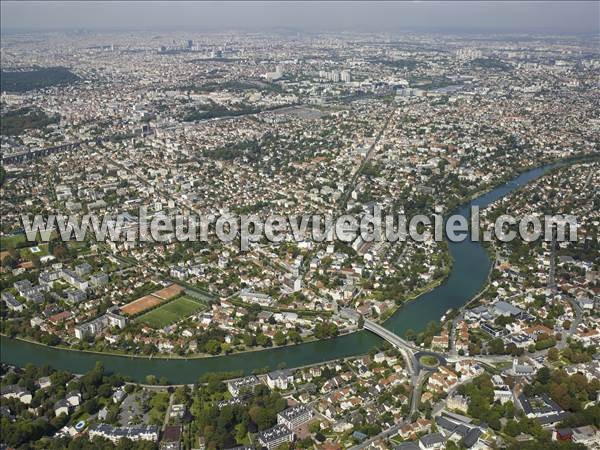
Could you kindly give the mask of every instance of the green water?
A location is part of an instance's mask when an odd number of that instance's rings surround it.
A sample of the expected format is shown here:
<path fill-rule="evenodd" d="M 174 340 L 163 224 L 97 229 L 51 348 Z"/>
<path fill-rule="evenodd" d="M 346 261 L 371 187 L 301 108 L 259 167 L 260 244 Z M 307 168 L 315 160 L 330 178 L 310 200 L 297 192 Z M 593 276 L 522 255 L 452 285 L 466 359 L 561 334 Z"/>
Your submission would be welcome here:
<path fill-rule="evenodd" d="M 48 347 L 1 337 L 0 357 L 2 362 L 20 366 L 30 363 L 41 365 L 47 364 L 59 369 L 66 369 L 76 373 L 81 373 L 92 369 L 97 361 L 102 361 L 106 370 L 120 373 L 138 381 L 144 381 L 147 375 L 164 376 L 173 384 L 197 382 L 199 376 L 208 372 L 242 370 L 247 373 L 259 368 L 297 367 L 366 353 L 373 347 L 382 343 L 381 339 L 367 331 L 361 331 L 328 340 L 266 350 L 215 357 L 184 360 L 180 359 L 141 358 L 94 354 Z M 467 240 L 459 243 L 448 243 L 454 263 L 451 272 L 444 283 L 401 308 L 385 323 L 386 327 L 402 337 L 407 329 L 422 330 L 428 322 L 440 319 L 448 309 L 461 307 L 485 285 L 491 265 L 490 259 L 482 246 L 478 243 Z M 552 169 L 556 164 L 528 170 L 515 179 L 460 207 L 457 212 L 468 218 L 470 205 L 485 206 Z"/>

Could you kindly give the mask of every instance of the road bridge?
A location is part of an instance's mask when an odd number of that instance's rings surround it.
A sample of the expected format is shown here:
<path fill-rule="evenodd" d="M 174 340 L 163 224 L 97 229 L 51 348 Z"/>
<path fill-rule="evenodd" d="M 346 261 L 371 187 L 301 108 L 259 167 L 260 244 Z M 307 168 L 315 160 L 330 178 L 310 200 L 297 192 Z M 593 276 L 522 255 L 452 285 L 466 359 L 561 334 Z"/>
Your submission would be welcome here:
<path fill-rule="evenodd" d="M 411 344 L 409 343 L 381 325 L 366 319 L 364 321 L 364 329 L 371 331 L 391 344 L 399 350 L 403 356 L 407 365 L 407 369 L 411 375 L 418 373 L 418 363 L 414 356 L 414 350 Z"/>
<path fill-rule="evenodd" d="M 397 335 L 383 326 L 374 322 L 364 319 L 364 328 L 372 332 L 385 340 L 401 351 L 407 362 L 411 374 L 415 373 L 419 371 L 420 366 L 415 357 L 415 353 L 424 352 L 436 357 L 443 363 L 448 362 L 452 363 L 460 361 L 471 360 L 490 365 L 497 363 L 501 363 L 510 362 L 513 358 L 509 355 L 476 355 L 468 356 L 452 355 L 445 353 L 436 352 L 421 348 Z"/>

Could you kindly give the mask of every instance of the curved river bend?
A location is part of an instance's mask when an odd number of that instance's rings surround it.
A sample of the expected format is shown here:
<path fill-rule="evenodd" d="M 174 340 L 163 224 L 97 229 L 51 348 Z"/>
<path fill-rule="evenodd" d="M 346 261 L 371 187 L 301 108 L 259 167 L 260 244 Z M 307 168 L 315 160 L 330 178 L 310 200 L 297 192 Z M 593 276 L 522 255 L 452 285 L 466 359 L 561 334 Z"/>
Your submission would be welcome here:
<path fill-rule="evenodd" d="M 195 383 L 199 376 L 208 372 L 235 371 L 242 370 L 247 373 L 260 368 L 297 367 L 366 353 L 373 347 L 382 343 L 382 339 L 367 331 L 361 331 L 331 339 L 297 345 L 215 357 L 184 359 L 147 358 L 96 354 L 49 347 L 12 339 L 1 337 L 0 357 L 2 362 L 20 366 L 30 363 L 37 365 L 47 364 L 56 368 L 69 370 L 75 373 L 82 373 L 92 369 L 97 361 L 101 361 L 107 371 L 122 373 L 141 383 L 149 373 L 158 377 L 166 377 L 172 384 Z M 386 327 L 402 337 L 407 329 L 422 330 L 428 322 L 440 319 L 448 309 L 461 307 L 480 291 L 485 284 L 492 263 L 481 244 L 467 239 L 459 243 L 448 242 L 453 261 L 453 267 L 446 281 L 431 291 L 404 305 L 385 323 Z M 468 218 L 471 204 L 483 207 L 501 198 L 559 165 L 552 164 L 526 171 L 515 179 L 502 185 L 458 208 L 457 213 Z"/>

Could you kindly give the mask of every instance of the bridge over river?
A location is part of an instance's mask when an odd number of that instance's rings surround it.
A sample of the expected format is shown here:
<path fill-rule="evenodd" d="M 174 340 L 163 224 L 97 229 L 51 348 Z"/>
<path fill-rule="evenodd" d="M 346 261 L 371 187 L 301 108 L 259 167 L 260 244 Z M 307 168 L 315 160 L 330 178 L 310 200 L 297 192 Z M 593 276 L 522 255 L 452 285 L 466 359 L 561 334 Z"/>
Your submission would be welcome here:
<path fill-rule="evenodd" d="M 365 319 L 363 328 L 377 335 L 391 344 L 399 350 L 403 356 L 407 365 L 407 369 L 411 375 L 417 373 L 421 370 L 428 370 L 429 368 L 422 365 L 418 359 L 419 354 L 424 355 L 432 356 L 438 359 L 439 364 L 444 365 L 448 362 L 453 362 L 469 360 L 473 360 L 483 364 L 489 365 L 497 363 L 508 362 L 512 360 L 511 356 L 507 355 L 478 355 L 470 356 L 450 355 L 444 352 L 436 352 L 419 347 L 412 343 L 402 338 L 382 325 L 376 323 Z"/>
<path fill-rule="evenodd" d="M 461 242 L 448 242 L 453 261 L 452 269 L 446 281 L 431 291 L 403 305 L 382 326 L 365 320 L 365 330 L 331 339 L 308 342 L 292 346 L 285 346 L 256 351 L 212 357 L 184 358 L 144 357 L 85 352 L 46 346 L 0 336 L 0 360 L 5 363 L 21 366 L 31 363 L 41 366 L 47 364 L 76 373 L 83 373 L 93 368 L 97 361 L 102 362 L 106 370 L 129 376 L 133 380 L 143 382 L 148 374 L 166 378 L 173 384 L 195 383 L 202 374 L 223 371 L 242 371 L 249 374 L 256 369 L 274 369 L 283 365 L 290 367 L 299 367 L 363 354 L 381 343 L 381 337 L 403 352 L 408 368 L 415 377 L 420 373 L 415 356 L 421 349 L 401 338 L 408 328 L 417 331 L 424 330 L 429 321 L 439 321 L 448 309 L 461 307 L 477 294 L 486 283 L 491 263 L 481 244 L 467 239 Z M 525 172 L 514 180 L 499 187 L 458 208 L 457 213 L 467 217 L 470 204 L 484 207 L 555 167 L 555 163 Z M 450 356 L 440 354 L 449 362 L 465 359 L 475 359 L 484 363 L 498 362 L 498 357 L 470 357 Z"/>

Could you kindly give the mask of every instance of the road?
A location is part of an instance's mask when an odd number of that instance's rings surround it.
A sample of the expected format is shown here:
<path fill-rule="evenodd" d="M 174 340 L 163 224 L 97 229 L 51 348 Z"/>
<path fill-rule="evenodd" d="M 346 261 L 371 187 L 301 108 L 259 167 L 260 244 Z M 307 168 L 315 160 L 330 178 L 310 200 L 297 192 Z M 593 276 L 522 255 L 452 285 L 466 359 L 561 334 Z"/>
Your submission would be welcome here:
<path fill-rule="evenodd" d="M 566 301 L 567 300 L 573 309 L 575 316 L 573 320 L 571 321 L 571 325 L 561 340 L 557 342 L 556 347 L 561 350 L 567 347 L 567 343 L 568 337 L 571 337 L 577 330 L 582 320 L 583 313 L 581 308 L 577 301 L 571 297 L 567 297 Z"/>
<path fill-rule="evenodd" d="M 433 405 L 431 416 L 434 417 L 440 414 L 445 407 L 446 402 L 446 398 L 450 398 L 456 391 L 460 386 L 470 382 L 473 380 L 473 377 L 470 377 L 458 383 L 448 390 L 446 397 L 442 399 Z"/>
<path fill-rule="evenodd" d="M 569 296 L 565 298 L 571 306 L 575 315 L 574 320 L 572 320 L 569 330 L 567 330 L 566 334 L 556 345 L 557 349 L 561 350 L 567 347 L 567 338 L 571 336 L 576 332 L 579 325 L 581 323 L 583 314 L 581 308 L 575 299 Z M 556 270 L 557 229 L 555 227 L 553 230 L 551 246 L 550 263 L 548 281 L 547 287 L 554 293 L 557 293 L 556 278 L 555 280 Z M 591 169 L 590 172 L 586 178 L 586 181 L 582 191 L 586 191 L 591 181 L 594 172 Z M 574 193 L 569 194 L 569 200 L 572 199 Z"/>
<path fill-rule="evenodd" d="M 448 357 L 459 357 L 458 352 L 456 348 L 456 328 L 459 321 L 462 320 L 462 311 L 458 316 L 451 320 L 450 324 L 449 335 L 449 344 Z"/>
<path fill-rule="evenodd" d="M 412 346 L 406 341 L 377 323 L 364 319 L 364 328 L 376 334 L 397 348 L 401 353 L 405 360 L 407 369 L 410 375 L 414 375 L 418 367 L 418 364 L 415 359 Z"/>
<path fill-rule="evenodd" d="M 422 389 L 426 378 L 429 372 L 421 370 L 418 374 L 413 375 L 411 382 L 412 387 L 410 412 L 409 417 L 412 417 L 413 414 L 417 412 L 419 407 Z"/>
<path fill-rule="evenodd" d="M 373 443 L 381 439 L 385 439 L 395 435 L 406 422 L 402 421 L 397 424 L 383 431 L 377 435 L 372 437 L 357 445 L 349 448 L 349 450 L 358 450 L 366 448 Z"/>
<path fill-rule="evenodd" d="M 340 210 L 343 211 L 346 209 L 348 199 L 351 194 L 358 179 L 367 163 L 369 162 L 373 155 L 375 151 L 377 145 L 381 139 L 389 124 L 396 110 L 394 107 L 391 112 L 387 117 L 382 128 L 377 135 L 375 139 L 369 148 L 364 158 L 359 167 L 354 174 L 351 179 L 345 193 L 342 197 L 342 201 L 340 203 Z"/>
<path fill-rule="evenodd" d="M 174 393 L 171 393 L 169 397 L 169 403 L 165 413 L 165 416 L 162 427 L 162 428 L 163 433 L 165 429 L 168 424 L 169 420 L 170 412 L 173 402 Z"/>
<path fill-rule="evenodd" d="M 510 361 L 511 357 L 508 355 L 485 355 L 463 356 L 431 351 L 426 349 L 421 348 L 403 339 L 381 325 L 366 319 L 364 322 L 364 328 L 376 334 L 390 343 L 400 350 L 407 361 L 408 369 L 412 375 L 418 368 L 418 364 L 414 357 L 414 353 L 425 351 L 430 354 L 446 360 L 449 362 L 454 362 L 468 360 L 473 360 L 487 364 L 491 364 Z M 405 356 L 404 353 L 409 353 L 409 357 Z"/>

